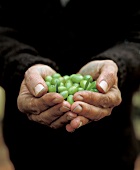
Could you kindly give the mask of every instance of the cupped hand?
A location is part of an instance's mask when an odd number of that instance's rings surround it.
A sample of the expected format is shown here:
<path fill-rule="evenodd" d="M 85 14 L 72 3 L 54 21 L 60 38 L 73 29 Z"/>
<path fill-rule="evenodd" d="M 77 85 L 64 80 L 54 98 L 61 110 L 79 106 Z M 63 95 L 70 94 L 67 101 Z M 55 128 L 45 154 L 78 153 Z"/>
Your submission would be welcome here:
<path fill-rule="evenodd" d="M 78 92 L 74 94 L 74 102 L 71 107 L 71 111 L 72 113 L 76 113 L 78 116 L 72 120 L 71 121 L 70 123 L 66 125 L 66 129 L 68 132 L 72 132 L 76 129 L 91 122 L 92 121 L 97 121 L 105 117 L 110 115 L 114 107 L 118 106 L 121 103 L 122 99 L 121 97 L 121 93 L 118 87 L 118 79 L 117 75 L 118 69 L 117 65 L 112 61 L 110 60 L 102 60 L 100 61 L 93 61 L 87 64 L 84 67 L 80 68 L 82 69 L 78 72 L 83 75 L 90 74 L 96 82 L 97 84 L 97 88 L 100 92 L 82 91 Z"/>
<path fill-rule="evenodd" d="M 57 72 L 50 67 L 46 65 L 42 64 L 37 64 L 32 66 L 25 72 L 25 81 L 26 85 L 29 90 L 29 91 L 33 96 L 38 97 L 39 97 L 46 93 L 48 90 L 47 86 L 44 80 L 46 76 L 51 75 Z"/>
<path fill-rule="evenodd" d="M 70 104 L 66 101 L 63 98 L 60 94 L 52 92 L 51 93 L 47 93 L 48 89 L 46 84 L 44 80 L 45 76 L 54 74 L 56 72 L 48 66 L 39 64 L 31 67 L 26 71 L 24 80 L 23 81 L 21 85 L 19 94 L 17 100 L 17 105 L 19 110 L 27 115 L 30 120 L 43 124 L 55 129 L 59 128 L 63 126 L 78 115 L 74 114 L 76 113 L 73 113 L 69 112 L 70 108 Z M 44 86 L 41 88 L 40 90 L 40 86 Z M 39 86 L 39 87 L 36 86 L 40 85 Z"/>

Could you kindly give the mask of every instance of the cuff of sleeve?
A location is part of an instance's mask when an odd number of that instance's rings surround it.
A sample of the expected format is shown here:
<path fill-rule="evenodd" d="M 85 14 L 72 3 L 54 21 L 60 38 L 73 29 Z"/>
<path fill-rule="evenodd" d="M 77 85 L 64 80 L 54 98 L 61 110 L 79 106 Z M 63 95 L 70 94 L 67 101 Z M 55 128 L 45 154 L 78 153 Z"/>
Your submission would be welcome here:
<path fill-rule="evenodd" d="M 19 54 L 22 55 L 18 57 L 19 67 L 20 68 L 17 68 L 19 71 L 24 72 L 30 67 L 35 64 L 45 64 L 49 66 L 55 70 L 58 71 L 59 68 L 58 67 L 55 62 L 51 60 L 48 58 L 44 58 L 40 56 L 33 56 L 29 54 Z"/>
<path fill-rule="evenodd" d="M 36 55 L 38 56 L 31 55 L 33 54 L 21 53 L 23 54 L 19 54 L 10 58 L 5 65 L 6 66 L 3 71 L 2 78 L 3 76 L 3 81 L 2 83 L 5 88 L 8 85 L 13 82 L 17 84 L 21 83 L 24 77 L 25 71 L 30 67 L 33 65 L 38 64 L 45 64 L 49 66 L 55 70 L 58 71 L 58 67 L 57 67 L 56 63 L 51 60 L 47 58 L 43 58 L 43 57 Z M 7 78 L 8 76 L 8 80 Z"/>

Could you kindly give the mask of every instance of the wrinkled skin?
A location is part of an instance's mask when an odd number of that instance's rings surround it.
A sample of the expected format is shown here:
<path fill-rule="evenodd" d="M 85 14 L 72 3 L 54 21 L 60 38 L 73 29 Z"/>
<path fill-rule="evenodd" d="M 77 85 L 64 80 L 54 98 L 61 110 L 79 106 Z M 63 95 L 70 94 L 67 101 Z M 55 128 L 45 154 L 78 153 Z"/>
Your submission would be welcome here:
<path fill-rule="evenodd" d="M 74 102 L 71 106 L 67 101 L 66 102 L 60 94 L 56 93 L 47 93 L 48 89 L 46 84 L 44 80 L 45 76 L 51 75 L 55 73 L 55 70 L 54 70 L 48 66 L 39 64 L 31 67 L 26 71 L 24 80 L 23 80 L 17 101 L 18 109 L 22 112 L 26 114 L 30 120 L 43 124 L 55 129 L 65 126 L 68 132 L 72 132 L 76 129 L 93 121 L 97 121 L 111 114 L 113 108 L 117 106 L 121 103 L 121 95 L 120 91 L 117 86 L 118 80 L 117 76 L 118 68 L 114 62 L 110 60 L 103 60 L 99 61 L 93 61 L 88 63 L 79 70 L 79 73 L 83 75 L 90 74 L 93 78 L 93 79 L 97 81 L 97 88 L 100 92 L 100 93 L 88 91 L 81 91 L 74 94 Z M 35 88 L 37 84 L 42 84 L 44 88 L 39 89 L 35 93 Z M 100 82 L 103 81 L 103 83 Z"/>

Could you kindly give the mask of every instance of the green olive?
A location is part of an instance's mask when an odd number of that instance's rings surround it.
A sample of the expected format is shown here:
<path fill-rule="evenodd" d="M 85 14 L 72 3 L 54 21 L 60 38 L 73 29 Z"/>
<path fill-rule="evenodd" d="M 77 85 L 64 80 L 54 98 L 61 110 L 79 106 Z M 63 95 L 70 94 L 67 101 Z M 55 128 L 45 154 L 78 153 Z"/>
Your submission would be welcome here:
<path fill-rule="evenodd" d="M 57 78 L 61 81 L 59 82 L 64 84 L 65 83 L 65 79 L 62 77 Z"/>
<path fill-rule="evenodd" d="M 73 74 L 70 76 L 70 80 L 71 79 L 73 83 L 80 83 L 81 80 L 83 80 L 83 76 L 79 74 Z"/>
<path fill-rule="evenodd" d="M 81 80 L 80 82 L 80 86 L 84 89 L 85 89 L 85 86 L 87 82 L 87 80 Z"/>
<path fill-rule="evenodd" d="M 77 87 L 75 86 L 71 86 L 68 90 L 68 94 L 71 95 L 72 95 L 77 92 Z"/>
<path fill-rule="evenodd" d="M 90 79 L 91 78 L 87 79 L 87 81 L 85 85 L 85 88 L 83 89 L 87 90 L 91 83 L 90 84 Z"/>
<path fill-rule="evenodd" d="M 74 102 L 73 97 L 73 95 L 70 95 L 67 97 L 67 101 L 71 104 L 75 103 Z"/>
<path fill-rule="evenodd" d="M 97 88 L 96 87 L 96 81 L 93 81 L 93 79 L 91 75 L 84 75 L 84 76 L 80 74 L 73 74 L 69 76 L 70 75 L 64 75 L 62 78 L 61 74 L 57 73 L 56 73 L 51 76 L 46 76 L 44 80 L 45 80 L 46 84 L 48 87 L 48 92 L 56 92 L 62 95 L 64 99 L 66 99 L 71 105 L 74 102 L 73 97 L 73 96 L 76 92 L 86 90 L 94 92 L 99 92 Z"/>
<path fill-rule="evenodd" d="M 71 77 L 68 75 L 67 75 L 63 76 L 63 77 L 65 81 L 69 79 Z"/>
<path fill-rule="evenodd" d="M 65 86 L 63 82 L 60 82 L 59 86 Z"/>
<path fill-rule="evenodd" d="M 59 85 L 60 84 L 60 80 L 57 78 L 52 78 L 51 83 L 53 85 L 57 85 L 55 84 Z"/>
<path fill-rule="evenodd" d="M 93 79 L 91 75 L 84 75 L 84 78 L 82 79 L 87 80 L 89 79 L 91 83 L 93 80 Z"/>
<path fill-rule="evenodd" d="M 85 88 L 79 87 L 78 87 L 77 91 L 83 91 L 84 89 Z"/>
<path fill-rule="evenodd" d="M 68 91 L 66 90 L 59 93 L 64 97 L 62 98 L 67 99 L 68 95 Z"/>
<path fill-rule="evenodd" d="M 73 83 L 73 86 L 78 87 L 81 85 L 78 83 Z"/>
<path fill-rule="evenodd" d="M 95 92 L 99 92 L 98 89 L 94 88 L 96 89 L 90 89 L 89 91 Z"/>
<path fill-rule="evenodd" d="M 54 73 L 52 76 L 52 78 L 58 78 L 62 77 L 60 73 Z"/>
<path fill-rule="evenodd" d="M 63 91 L 66 91 L 68 89 L 64 86 L 58 86 L 58 91 L 59 93 Z"/>
<path fill-rule="evenodd" d="M 52 78 L 52 76 L 46 76 L 45 79 L 45 81 L 50 82 L 51 82 Z"/>
<path fill-rule="evenodd" d="M 48 88 L 49 92 L 56 92 L 56 85 L 50 85 Z"/>
<path fill-rule="evenodd" d="M 48 87 L 52 84 L 49 82 L 49 81 L 47 82 L 46 83 Z"/>
<path fill-rule="evenodd" d="M 71 87 L 73 84 L 71 80 L 69 79 L 67 80 L 66 81 L 65 86 L 67 89 Z"/>
<path fill-rule="evenodd" d="M 94 82 L 91 82 L 90 86 L 88 86 L 87 90 L 94 89 L 96 89 L 96 81 L 92 81 Z"/>

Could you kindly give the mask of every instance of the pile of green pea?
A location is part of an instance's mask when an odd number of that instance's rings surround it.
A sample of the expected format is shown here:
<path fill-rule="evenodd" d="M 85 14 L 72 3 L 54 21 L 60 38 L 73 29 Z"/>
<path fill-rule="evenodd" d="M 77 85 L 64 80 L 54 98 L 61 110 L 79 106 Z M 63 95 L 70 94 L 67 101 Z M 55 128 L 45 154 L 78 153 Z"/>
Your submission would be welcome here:
<path fill-rule="evenodd" d="M 62 75 L 59 73 L 55 73 L 51 76 L 47 76 L 45 77 L 45 81 L 48 87 L 48 92 L 56 92 L 62 95 L 64 99 L 70 103 L 71 105 L 74 101 L 73 100 L 73 96 L 76 92 L 86 90 L 95 92 L 99 92 L 98 91 L 96 87 L 96 81 L 94 80 L 93 79 L 91 75 L 84 75 L 84 76 L 80 74 L 76 74 L 60 76 Z"/>

